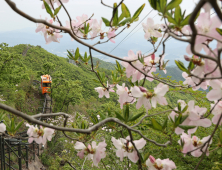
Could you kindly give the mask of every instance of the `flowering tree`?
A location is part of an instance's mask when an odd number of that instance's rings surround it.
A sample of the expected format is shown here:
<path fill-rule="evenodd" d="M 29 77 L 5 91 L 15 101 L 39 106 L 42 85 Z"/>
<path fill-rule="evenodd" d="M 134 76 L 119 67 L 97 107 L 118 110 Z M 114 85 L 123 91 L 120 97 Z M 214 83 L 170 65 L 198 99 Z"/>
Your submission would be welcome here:
<path fill-rule="evenodd" d="M 147 168 L 151 170 L 166 170 L 177 169 L 174 161 L 167 158 L 162 160 L 158 158 L 156 159 L 151 155 L 142 154 L 144 148 L 149 142 L 161 147 L 166 147 L 173 143 L 174 134 L 180 135 L 180 139 L 177 144 L 181 146 L 181 154 L 190 154 L 194 157 L 202 157 L 194 169 L 198 169 L 204 157 L 209 155 L 209 152 L 222 148 L 222 132 L 219 128 L 222 122 L 222 109 L 221 105 L 222 93 L 222 69 L 220 56 L 222 49 L 222 30 L 221 28 L 222 14 L 216 0 L 200 0 L 191 14 L 186 15 L 185 11 L 181 11 L 180 4 L 183 0 L 173 0 L 167 3 L 167 0 L 148 0 L 147 3 L 163 17 L 162 23 L 155 24 L 152 18 L 147 19 L 146 23 L 142 23 L 144 31 L 144 38 L 153 45 L 154 49 L 149 55 L 143 55 L 140 50 L 136 54 L 129 49 L 127 57 L 122 58 L 104 52 L 95 47 L 101 44 L 110 41 L 115 44 L 115 37 L 122 33 L 126 29 L 136 22 L 145 5 L 141 5 L 132 17 L 129 9 L 123 0 L 119 4 L 115 3 L 111 6 L 107 5 L 101 0 L 101 2 L 105 7 L 113 9 L 110 19 L 103 18 L 99 21 L 84 14 L 76 17 L 76 20 L 72 18 L 66 8 L 66 2 L 68 5 L 69 0 L 43 0 L 42 7 L 49 15 L 50 19 L 37 19 L 30 16 L 16 7 L 16 4 L 10 0 L 5 0 L 10 7 L 18 14 L 27 19 L 38 24 L 35 32 L 42 32 L 45 38 L 46 44 L 59 41 L 63 33 L 69 34 L 73 40 L 89 48 L 89 55 L 81 56 L 77 47 L 75 54 L 68 52 L 68 57 L 78 63 L 84 65 L 89 71 L 94 72 L 97 78 L 97 82 L 102 85 L 99 87 L 95 87 L 99 98 L 105 97 L 110 98 L 110 92 L 116 92 L 119 97 L 120 106 L 123 110 L 123 113 L 115 113 L 116 117 L 111 116 L 111 114 L 98 116 L 93 117 L 91 126 L 85 126 L 81 128 L 72 128 L 66 127 L 69 115 L 65 113 L 40 114 L 32 116 L 29 116 L 6 105 L 0 103 L 0 108 L 10 112 L 36 125 L 36 126 L 26 124 L 29 128 L 27 132 L 29 136 L 29 143 L 34 140 L 38 143 L 46 143 L 46 139 L 50 141 L 55 130 L 62 131 L 67 138 L 76 141 L 74 147 L 78 152 L 77 157 L 92 160 L 94 166 L 98 166 L 101 161 L 106 169 L 106 167 L 102 161 L 106 156 L 107 148 L 107 144 L 110 140 L 115 147 L 117 159 L 121 161 L 126 157 L 133 163 L 137 164 L 139 169 Z M 166 74 L 167 68 L 166 67 L 167 63 L 164 59 L 165 49 L 165 43 L 170 37 L 189 44 L 185 50 L 190 56 L 184 55 L 185 60 L 189 63 L 187 68 L 181 61 L 174 61 L 179 69 L 183 71 L 184 83 L 180 84 L 164 80 L 154 74 L 158 69 L 163 70 Z M 168 102 L 165 96 L 171 88 L 190 89 L 195 91 L 201 88 L 204 90 L 208 89 L 206 97 L 211 105 L 211 110 L 205 107 L 201 107 L 193 100 L 186 102 L 182 100 L 175 101 L 177 107 L 172 107 Z M 112 58 L 116 59 L 116 72 L 111 77 L 107 79 L 106 75 L 96 71 L 93 62 L 92 50 Z M 92 140 L 93 136 L 100 127 L 114 122 L 116 126 L 120 126 L 128 132 L 127 138 L 123 133 L 118 139 L 109 135 L 109 141 L 104 140 L 98 143 Z M 158 122 L 155 118 L 152 118 L 149 127 L 167 136 L 168 141 L 163 144 L 149 138 L 140 130 L 146 118 L 154 117 L 162 114 L 168 114 L 163 123 Z M 52 125 L 36 119 L 40 117 L 48 117 L 51 116 L 64 116 L 64 127 Z M 207 128 L 213 126 L 213 130 L 205 137 L 201 138 L 193 134 L 201 127 Z M 134 115 L 130 112 L 130 107 L 135 104 L 137 110 L 143 106 L 147 112 Z M 64 10 L 69 18 L 65 26 L 59 17 L 60 10 Z M 219 135 L 219 142 L 216 148 L 212 150 L 210 147 L 217 131 Z M 90 138 L 86 135 L 80 138 L 74 138 L 66 132 L 73 132 L 83 134 L 91 134 Z M 158 81 L 158 85 L 152 89 L 146 89 L 145 82 Z M 101 39 L 96 43 L 91 45 L 82 40 L 90 40 L 92 39 Z M 161 45 L 163 46 L 163 52 L 157 57 L 156 52 Z M 6 129 L 5 125 L 1 122 L 0 129 L 3 134 Z M 165 111 L 157 112 L 160 105 L 164 107 Z M 108 29 L 107 33 L 102 30 L 103 23 Z M 216 15 L 210 16 L 211 8 L 215 11 Z M 128 82 L 121 80 L 125 76 L 131 80 Z M 149 114 L 151 109 L 157 110 L 156 114 Z M 218 43 L 215 47 L 213 42 Z M 121 15 L 118 14 L 121 8 Z M 37 125 L 41 126 L 39 129 Z"/>

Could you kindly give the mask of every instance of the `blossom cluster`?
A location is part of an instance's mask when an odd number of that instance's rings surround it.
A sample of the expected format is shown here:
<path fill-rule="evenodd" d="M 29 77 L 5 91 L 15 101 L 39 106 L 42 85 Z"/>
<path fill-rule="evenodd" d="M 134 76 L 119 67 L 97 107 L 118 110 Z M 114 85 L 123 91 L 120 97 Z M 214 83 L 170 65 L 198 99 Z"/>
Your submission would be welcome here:
<path fill-rule="evenodd" d="M 154 92 L 152 92 L 141 86 L 135 86 L 130 88 L 130 92 L 126 86 L 125 88 L 125 83 L 123 83 L 122 86 L 118 85 L 119 84 L 116 85 L 117 89 L 116 93 L 119 95 L 119 101 L 121 108 L 122 108 L 125 103 L 132 103 L 136 102 L 136 99 L 138 99 L 137 101 L 136 108 L 138 109 L 143 105 L 147 110 L 152 108 L 153 106 L 155 109 L 158 102 L 161 105 L 166 105 L 168 104 L 166 99 L 164 96 L 169 89 L 169 87 L 168 86 L 161 83 L 158 84 L 157 87 L 154 88 Z M 109 88 L 98 87 L 94 89 L 99 93 L 99 98 L 103 97 L 105 95 L 108 99 L 109 97 L 109 92 L 115 92 L 112 87 L 111 89 Z M 116 86 L 114 85 L 110 85 L 111 87 Z"/>
<path fill-rule="evenodd" d="M 31 143 L 34 141 L 38 144 L 42 144 L 45 145 L 47 141 L 51 141 L 52 138 L 54 134 L 54 129 L 48 128 L 43 128 L 41 125 L 39 129 L 37 126 L 29 125 L 27 122 L 26 126 L 30 128 L 28 129 L 27 133 L 29 137 L 28 142 Z"/>
<path fill-rule="evenodd" d="M 104 142 L 106 141 L 100 142 L 97 146 L 95 141 L 93 141 L 91 146 L 90 143 L 87 147 L 84 143 L 76 141 L 74 148 L 78 150 L 81 150 L 76 154 L 82 159 L 83 159 L 85 155 L 88 160 L 92 160 L 94 165 L 97 166 L 101 159 L 105 158 L 106 154 L 106 152 L 105 154 L 107 144 Z M 134 163 L 137 163 L 139 159 L 138 154 L 136 150 L 131 142 L 129 135 L 126 139 L 123 138 L 117 139 L 113 137 L 112 136 L 111 140 L 116 149 L 116 156 L 120 158 L 120 161 L 123 161 L 123 158 L 126 157 Z M 174 162 L 168 159 L 160 160 L 162 159 L 157 159 L 157 160 L 151 155 L 150 155 L 146 162 L 146 165 L 149 169 L 154 170 L 162 169 L 165 170 L 171 170 L 176 169 L 176 166 Z M 146 141 L 142 138 L 141 139 L 132 141 L 137 149 L 138 150 L 140 150 L 146 145 Z"/>

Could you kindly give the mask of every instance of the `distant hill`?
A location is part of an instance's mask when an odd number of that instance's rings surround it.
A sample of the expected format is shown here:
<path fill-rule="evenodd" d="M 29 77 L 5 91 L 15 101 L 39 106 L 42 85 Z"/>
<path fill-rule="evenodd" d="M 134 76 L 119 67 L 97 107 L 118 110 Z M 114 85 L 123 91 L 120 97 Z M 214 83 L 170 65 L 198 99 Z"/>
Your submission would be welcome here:
<path fill-rule="evenodd" d="M 182 72 L 179 68 L 178 70 L 178 67 L 174 66 L 168 66 L 170 67 L 166 67 L 167 73 L 166 75 L 161 69 L 161 71 L 159 70 L 156 72 L 158 73 L 163 77 L 171 76 L 171 79 L 174 80 L 178 81 L 182 81 L 186 80 L 182 77 Z"/>

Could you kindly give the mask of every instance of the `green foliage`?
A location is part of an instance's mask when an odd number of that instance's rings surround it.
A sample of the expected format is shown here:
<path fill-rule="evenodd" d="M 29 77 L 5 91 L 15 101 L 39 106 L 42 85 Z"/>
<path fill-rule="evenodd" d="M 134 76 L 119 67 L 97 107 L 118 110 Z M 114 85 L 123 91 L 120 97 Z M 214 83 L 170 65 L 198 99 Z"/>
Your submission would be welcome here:
<path fill-rule="evenodd" d="M 117 3 L 114 3 L 113 8 L 113 20 L 112 24 L 113 26 L 117 26 L 119 21 L 118 18 L 118 12 Z"/>
<path fill-rule="evenodd" d="M 137 19 L 141 13 L 145 6 L 145 4 L 141 5 L 143 6 L 140 6 L 134 14 L 132 18 L 131 23 Z"/>
<path fill-rule="evenodd" d="M 7 133 L 11 136 L 15 136 L 16 132 L 19 130 L 22 125 L 23 125 L 24 121 L 22 121 L 17 124 L 15 122 L 14 118 L 11 118 L 11 119 L 8 124 L 5 120 L 4 122 L 6 126 Z"/>
<path fill-rule="evenodd" d="M 92 80 L 96 78 L 95 74 L 87 71 L 81 64 L 75 65 L 68 63 L 68 59 L 56 56 L 41 48 L 32 46 L 28 51 L 26 56 L 21 55 L 23 51 L 27 46 L 25 45 L 20 45 L 13 47 L 5 47 L 3 44 L 0 53 L 1 56 L 17 56 L 21 60 L 11 60 L 10 67 L 14 79 L 11 83 L 7 77 L 0 75 L 0 78 L 5 81 L 0 81 L 0 86 L 4 88 L 0 93 L 4 95 L 3 98 L 7 100 L 6 102 L 11 102 L 12 106 L 18 108 L 28 114 L 35 114 L 36 112 L 29 110 L 31 106 L 35 105 L 32 99 L 39 101 L 38 89 L 31 80 L 40 80 L 38 72 L 50 73 L 52 77 L 52 88 L 53 112 L 61 111 L 68 112 L 73 118 L 68 123 L 68 127 L 84 129 L 92 127 L 91 123 L 96 124 L 103 119 L 111 117 L 117 117 L 122 121 L 127 123 L 128 126 L 132 126 L 140 121 L 142 116 L 145 115 L 145 110 L 142 106 L 138 111 L 134 105 L 127 104 L 122 111 L 118 102 L 118 98 L 116 94 L 110 92 L 110 99 L 98 99 L 98 94 L 93 88 L 101 86 L 97 81 Z M 144 118 L 140 126 L 135 128 L 140 131 L 146 137 L 165 144 L 171 134 L 172 144 L 164 148 L 157 146 L 150 142 L 142 149 L 141 153 L 144 163 L 150 154 L 157 158 L 164 159 L 168 158 L 172 160 L 176 163 L 177 169 L 182 170 L 193 169 L 200 159 L 187 155 L 186 157 L 180 152 L 181 148 L 178 144 L 179 136 L 173 133 L 175 127 L 190 128 L 179 125 L 184 121 L 185 117 L 179 116 L 173 121 L 168 121 L 168 117 L 169 113 Z M 61 160 L 69 161 L 78 168 L 85 161 L 76 156 L 77 152 L 73 146 L 73 142 L 63 136 L 61 132 L 57 132 L 52 142 L 47 143 L 48 149 L 45 150 L 41 157 L 42 162 L 51 170 L 63 169 L 67 170 L 70 168 L 67 164 L 62 167 L 60 164 Z M 115 123 L 111 122 L 98 129 L 91 135 L 87 134 L 67 133 L 70 136 L 88 144 L 93 140 L 98 143 L 104 140 L 107 142 L 107 148 L 110 148 L 105 159 L 103 161 L 105 165 L 110 165 L 112 170 L 117 168 L 109 162 L 116 160 L 116 156 L 115 149 L 111 142 L 111 135 L 117 138 L 129 136 L 128 131 Z M 210 111 L 210 104 L 205 97 L 206 93 L 189 89 L 171 88 L 166 95 L 169 106 L 163 106 L 157 105 L 157 109 L 150 109 L 147 114 L 151 115 L 171 108 L 182 107 L 177 104 L 177 100 L 181 99 L 186 101 L 195 100 L 198 106 L 205 107 Z M 105 85 L 108 78 L 110 84 L 114 82 L 123 83 L 128 87 L 132 85 L 124 75 L 124 70 L 119 63 L 116 63 L 116 70 L 112 72 L 115 68 L 114 64 L 104 62 L 93 58 L 94 64 L 99 61 L 100 65 L 96 69 Z M 176 82 L 183 80 L 181 76 L 181 71 L 177 68 L 166 67 L 168 74 L 166 75 L 159 71 L 154 76 L 159 77 L 164 80 L 178 84 L 182 84 L 182 82 Z M 218 149 L 218 154 L 212 154 L 208 157 L 204 157 L 204 165 L 200 165 L 200 169 L 210 169 L 214 166 L 214 162 L 220 162 L 221 151 Z M 201 138 L 212 132 L 214 127 L 207 128 L 199 127 L 195 135 Z M 102 162 L 98 167 L 91 167 L 91 162 L 86 160 L 83 169 L 104 169 Z M 150 90 L 157 86 L 158 82 L 155 81 L 151 82 L 145 82 L 144 87 Z M 16 69 L 20 69 L 17 73 L 28 75 L 29 81 L 20 78 L 16 80 Z M 213 140 L 212 146 L 216 148 L 221 135 L 219 133 Z M 120 169 L 124 169 L 124 165 L 128 161 L 125 157 L 123 162 L 119 161 L 117 164 Z M 132 133 L 135 141 L 142 137 L 136 133 Z M 51 123 L 61 126 L 62 121 L 60 119 Z M 187 110 L 186 109 L 179 109 L 178 114 L 182 115 Z M 138 169 L 136 164 L 132 164 L 131 169 Z M 24 67 L 23 64 L 28 68 L 24 71 L 19 67 Z M 0 61 L 2 63 L 6 61 L 7 57 Z M 74 54 L 69 54 L 69 56 L 75 58 Z M 4 91 L 12 91 L 9 95 Z M 171 80 L 170 74 L 176 80 Z M 221 166 L 215 164 L 215 169 Z M 32 101 L 29 105 L 25 102 Z M 17 62 L 22 64 L 17 66 Z M 100 118 L 96 117 L 100 114 Z M 110 70 L 104 69 L 109 68 Z"/>
<path fill-rule="evenodd" d="M 216 30 L 221 36 L 222 34 L 222 29 L 218 28 L 216 28 Z"/>
<path fill-rule="evenodd" d="M 53 13 L 50 7 L 46 1 L 44 0 L 43 0 L 46 11 L 52 18 L 54 17 Z"/>

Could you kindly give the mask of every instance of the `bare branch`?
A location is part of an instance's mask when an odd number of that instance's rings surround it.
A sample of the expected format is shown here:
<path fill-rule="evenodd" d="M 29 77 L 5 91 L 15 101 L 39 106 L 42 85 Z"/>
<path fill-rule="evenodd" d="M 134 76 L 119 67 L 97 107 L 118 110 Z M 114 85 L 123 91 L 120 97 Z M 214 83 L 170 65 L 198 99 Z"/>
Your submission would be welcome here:
<path fill-rule="evenodd" d="M 170 141 L 169 141 L 164 144 L 157 143 L 157 142 L 144 136 L 139 130 L 136 130 L 125 124 L 120 121 L 119 119 L 115 118 L 108 118 L 103 120 L 97 124 L 93 126 L 88 129 L 82 129 L 68 128 L 51 125 L 47 123 L 40 121 L 36 119 L 31 116 L 28 115 L 13 108 L 4 104 L 0 103 L 0 108 L 9 112 L 26 120 L 34 124 L 42 125 L 42 126 L 54 129 L 60 131 L 74 132 L 79 133 L 88 134 L 92 133 L 92 132 L 97 130 L 106 123 L 110 122 L 114 122 L 125 128 L 135 132 L 139 134 L 145 139 L 150 142 L 154 143 L 155 145 L 160 146 L 166 147 L 169 143 L 170 145 Z"/>
<path fill-rule="evenodd" d="M 105 6 L 113 9 L 114 8 L 110 6 L 105 4 L 106 3 L 103 3 L 103 0 L 101 0 L 101 4 L 102 4 Z"/>

